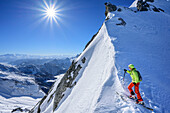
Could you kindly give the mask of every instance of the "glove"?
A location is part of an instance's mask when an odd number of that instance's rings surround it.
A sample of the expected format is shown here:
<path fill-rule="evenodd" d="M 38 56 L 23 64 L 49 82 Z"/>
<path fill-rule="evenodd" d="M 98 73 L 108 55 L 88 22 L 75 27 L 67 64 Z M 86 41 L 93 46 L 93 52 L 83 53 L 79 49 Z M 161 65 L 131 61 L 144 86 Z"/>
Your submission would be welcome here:
<path fill-rule="evenodd" d="M 135 84 L 137 83 L 133 82 L 134 85 L 137 85 Z"/>
<path fill-rule="evenodd" d="M 125 72 L 128 70 L 124 69 Z"/>

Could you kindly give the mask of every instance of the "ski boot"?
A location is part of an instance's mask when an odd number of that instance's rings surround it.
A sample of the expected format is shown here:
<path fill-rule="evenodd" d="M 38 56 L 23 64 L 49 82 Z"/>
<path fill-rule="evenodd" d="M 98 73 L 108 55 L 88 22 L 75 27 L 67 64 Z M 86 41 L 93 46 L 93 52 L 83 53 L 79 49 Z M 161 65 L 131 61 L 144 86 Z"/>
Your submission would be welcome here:
<path fill-rule="evenodd" d="M 132 99 L 136 99 L 135 95 L 130 95 L 129 98 Z"/>
<path fill-rule="evenodd" d="M 136 100 L 136 104 L 139 104 L 144 106 L 145 105 L 143 101 L 140 101 Z"/>

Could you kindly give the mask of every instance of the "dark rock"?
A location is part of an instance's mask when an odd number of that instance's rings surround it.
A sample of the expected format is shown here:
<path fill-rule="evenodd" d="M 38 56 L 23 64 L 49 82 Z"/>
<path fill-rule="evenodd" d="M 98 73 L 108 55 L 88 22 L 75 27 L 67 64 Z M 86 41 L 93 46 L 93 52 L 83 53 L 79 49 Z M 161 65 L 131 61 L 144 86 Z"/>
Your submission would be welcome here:
<path fill-rule="evenodd" d="M 117 9 L 117 7 L 115 5 L 109 4 L 108 3 L 107 8 L 109 12 L 116 11 Z"/>
<path fill-rule="evenodd" d="M 80 69 L 82 68 L 80 64 L 77 65 L 77 64 L 78 63 L 73 61 L 72 64 L 61 80 L 57 87 L 55 94 L 54 102 L 53 111 L 57 108 L 59 103 L 64 96 L 64 94 L 63 94 L 66 90 L 67 88 L 71 88 L 75 86 L 76 84 L 76 82 L 73 83 L 73 82 L 79 73 Z"/>
<path fill-rule="evenodd" d="M 83 64 L 84 62 L 85 64 L 86 58 L 85 57 L 81 60 Z"/>
<path fill-rule="evenodd" d="M 115 25 L 121 25 L 125 26 L 126 24 L 126 23 L 122 18 L 118 18 L 118 20 L 120 20 L 122 22 Z"/>
<path fill-rule="evenodd" d="M 143 2 L 143 0 L 139 1 L 137 3 L 137 10 L 140 11 L 148 11 L 147 7 L 149 7 L 149 5 L 145 2 L 147 1 Z"/>
<path fill-rule="evenodd" d="M 12 113 L 18 111 L 23 112 L 23 108 L 22 110 L 19 106 L 18 108 L 12 110 Z"/>
<path fill-rule="evenodd" d="M 123 10 L 120 8 L 119 7 L 117 11 L 120 12 Z"/>
<path fill-rule="evenodd" d="M 117 9 L 116 5 L 112 5 L 110 2 L 106 2 L 105 5 L 106 10 L 105 11 L 105 16 L 107 16 L 108 12 L 116 11 Z"/>
<path fill-rule="evenodd" d="M 107 18 L 104 20 L 109 20 L 110 19 L 107 15 Z"/>
<path fill-rule="evenodd" d="M 160 12 L 160 11 L 164 12 L 164 10 L 160 8 L 158 8 L 151 4 L 146 3 L 149 2 L 154 2 L 154 0 L 147 0 L 143 2 L 143 0 L 139 0 L 137 3 L 137 10 L 140 11 L 148 11 L 148 10 L 152 11 L 152 10 L 156 12 Z"/>
<path fill-rule="evenodd" d="M 45 95 L 39 102 L 38 109 L 37 113 L 40 113 L 41 112 L 41 108 L 40 107 L 44 100 L 46 99 L 47 95 Z M 33 113 L 34 112 L 33 109 L 28 113 Z"/>

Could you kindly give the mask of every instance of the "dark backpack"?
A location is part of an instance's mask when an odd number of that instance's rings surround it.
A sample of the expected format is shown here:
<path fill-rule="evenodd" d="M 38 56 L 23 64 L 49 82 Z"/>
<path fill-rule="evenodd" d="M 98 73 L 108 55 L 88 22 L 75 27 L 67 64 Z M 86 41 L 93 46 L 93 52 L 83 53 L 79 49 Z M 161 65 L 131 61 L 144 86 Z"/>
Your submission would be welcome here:
<path fill-rule="evenodd" d="M 136 71 L 138 74 L 139 80 L 142 81 L 142 77 L 139 71 L 136 70 Z"/>

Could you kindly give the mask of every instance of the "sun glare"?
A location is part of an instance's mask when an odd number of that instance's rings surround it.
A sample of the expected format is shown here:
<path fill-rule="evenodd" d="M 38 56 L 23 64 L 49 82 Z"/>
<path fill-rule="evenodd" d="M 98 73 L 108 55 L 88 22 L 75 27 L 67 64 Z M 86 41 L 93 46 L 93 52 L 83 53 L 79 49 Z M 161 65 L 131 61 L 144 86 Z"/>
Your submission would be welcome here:
<path fill-rule="evenodd" d="M 61 18 L 60 18 L 62 14 L 61 15 L 61 11 L 63 10 L 59 9 L 59 5 L 55 2 L 51 3 L 53 2 L 48 1 L 48 4 L 46 0 L 43 0 L 42 9 L 39 10 L 42 12 L 42 16 L 43 16 L 42 20 L 47 20 L 45 21 L 50 22 L 51 26 L 53 22 L 54 23 L 58 24 L 58 21 L 61 21 Z"/>
<path fill-rule="evenodd" d="M 50 8 L 48 9 L 47 9 L 46 13 L 48 17 L 53 17 L 57 14 L 55 14 L 55 9 L 51 8 Z"/>

